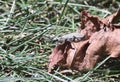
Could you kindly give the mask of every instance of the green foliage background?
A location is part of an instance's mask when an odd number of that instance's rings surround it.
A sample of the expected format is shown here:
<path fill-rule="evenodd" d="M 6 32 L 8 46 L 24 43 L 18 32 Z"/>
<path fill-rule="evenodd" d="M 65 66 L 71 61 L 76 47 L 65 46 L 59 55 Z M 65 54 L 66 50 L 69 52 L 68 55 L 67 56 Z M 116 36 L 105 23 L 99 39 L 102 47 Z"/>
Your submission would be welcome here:
<path fill-rule="evenodd" d="M 99 15 L 97 16 L 104 17 L 116 11 L 120 5 L 118 4 L 120 4 L 119 0 L 1 0 L 0 3 L 0 82 L 69 82 L 67 81 L 76 82 L 80 82 L 80 78 L 85 74 L 87 73 L 81 72 L 77 73 L 79 74 L 71 75 L 66 75 L 62 74 L 56 70 L 54 74 L 51 74 L 47 72 L 48 64 L 48 58 L 50 54 L 52 49 L 55 45 L 52 41 L 53 38 L 57 36 L 62 35 L 73 32 L 75 32 L 78 27 L 79 29 L 80 23 L 80 15 L 81 17 L 80 11 L 84 10 L 84 9 L 88 10 L 92 14 Z M 89 75 L 87 75 L 87 78 L 82 80 L 92 82 L 96 81 L 103 82 L 110 82 L 108 81 L 114 82 L 120 80 L 120 61 L 118 60 L 117 62 L 108 68 L 103 68 L 95 70 L 94 72 Z M 111 68 L 118 68 L 113 70 Z"/>

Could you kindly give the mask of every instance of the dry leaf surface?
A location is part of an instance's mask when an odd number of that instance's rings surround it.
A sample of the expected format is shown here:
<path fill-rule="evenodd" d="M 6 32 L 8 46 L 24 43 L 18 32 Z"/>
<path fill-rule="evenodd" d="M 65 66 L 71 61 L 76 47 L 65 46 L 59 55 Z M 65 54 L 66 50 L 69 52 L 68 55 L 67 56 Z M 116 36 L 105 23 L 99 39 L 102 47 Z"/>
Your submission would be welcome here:
<path fill-rule="evenodd" d="M 89 14 L 87 11 L 82 11 L 81 14 L 82 14 L 81 19 L 81 26 L 78 30 L 77 28 L 77 32 L 83 34 L 84 36 L 81 41 L 77 42 L 70 42 L 66 40 L 66 41 L 56 46 L 53 50 L 49 58 L 49 64 L 48 71 L 51 72 L 51 69 L 56 65 L 67 67 L 73 69 L 80 69 L 78 70 L 87 69 L 92 69 L 98 61 L 101 58 L 105 55 L 109 55 L 112 57 L 120 57 L 120 37 L 119 39 L 120 31 L 120 24 L 117 22 L 116 21 L 120 16 L 120 9 L 118 9 L 118 11 L 110 15 L 105 18 L 100 18 L 100 17 Z"/>

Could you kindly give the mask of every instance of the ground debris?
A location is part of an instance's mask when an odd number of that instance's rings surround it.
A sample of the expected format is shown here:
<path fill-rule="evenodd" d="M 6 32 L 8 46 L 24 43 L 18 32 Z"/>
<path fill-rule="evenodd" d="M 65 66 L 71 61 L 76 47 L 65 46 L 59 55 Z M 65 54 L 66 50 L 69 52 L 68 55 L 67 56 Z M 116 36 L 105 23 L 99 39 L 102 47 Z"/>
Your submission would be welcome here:
<path fill-rule="evenodd" d="M 117 37 L 115 37 L 120 35 L 120 26 L 119 22 L 116 22 L 117 18 L 119 18 L 120 14 L 120 9 L 119 7 L 118 11 L 110 15 L 105 18 L 101 18 L 97 16 L 92 15 L 86 11 L 87 10 L 81 12 L 82 16 L 81 17 L 81 26 L 77 31 L 76 33 L 72 33 L 67 35 L 65 35 L 56 40 L 62 42 L 62 44 L 58 44 L 53 50 L 49 58 L 49 64 L 48 71 L 51 72 L 51 69 L 56 65 L 67 67 L 72 69 L 76 69 L 80 70 L 85 69 L 91 69 L 95 66 L 98 61 L 99 60 L 106 55 L 110 55 L 112 57 L 120 57 L 120 39 Z M 75 40 L 77 39 L 78 41 Z"/>

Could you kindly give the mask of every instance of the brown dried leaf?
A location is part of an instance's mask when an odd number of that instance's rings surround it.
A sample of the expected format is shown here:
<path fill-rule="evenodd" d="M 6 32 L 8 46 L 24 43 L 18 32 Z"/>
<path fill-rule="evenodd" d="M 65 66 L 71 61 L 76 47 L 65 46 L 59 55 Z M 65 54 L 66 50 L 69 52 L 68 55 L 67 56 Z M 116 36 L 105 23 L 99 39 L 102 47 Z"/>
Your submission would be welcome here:
<path fill-rule="evenodd" d="M 96 50 L 98 45 L 97 44 L 101 45 L 103 43 L 99 43 L 100 40 L 98 39 L 101 39 L 104 35 L 105 33 L 105 37 L 109 36 L 110 35 L 111 30 L 112 32 L 111 27 L 112 29 L 116 28 L 120 28 L 120 24 L 113 24 L 116 19 L 120 16 L 120 8 L 117 12 L 105 18 L 101 18 L 97 16 L 91 15 L 86 11 L 83 11 L 82 14 L 81 20 L 82 24 L 81 22 L 81 26 L 77 31 L 77 32 L 81 32 L 85 37 L 79 42 L 73 42 L 65 41 L 63 44 L 57 45 L 58 46 L 54 48 L 51 55 L 50 54 L 49 62 L 50 62 L 48 70 L 50 72 L 53 66 L 58 65 L 68 67 L 73 69 L 77 69 L 90 68 L 94 67 L 94 64 L 96 63 L 92 64 L 90 64 L 92 63 L 88 61 L 90 60 L 91 61 L 93 62 L 95 59 L 95 62 L 99 59 L 99 55 L 95 56 L 92 57 L 91 55 L 92 58 L 89 58 L 90 56 L 85 54 L 88 53 L 95 53 L 93 52 L 89 52 L 89 50 L 90 50 L 94 51 L 98 53 L 98 54 L 101 53 L 100 51 L 99 53 L 99 49 L 98 47 L 98 51 Z M 108 41 L 106 39 L 108 38 L 102 38 L 103 42 Z M 94 41 L 95 43 L 97 39 L 98 41 L 98 43 L 94 44 Z M 108 45 L 109 43 L 106 42 Z M 110 37 L 114 37 L 112 36 L 110 36 Z M 116 34 L 115 32 L 114 34 Z M 115 42 L 114 40 L 113 42 Z M 104 45 L 106 45 L 105 43 Z M 108 47 L 107 45 L 106 47 Z M 113 54 L 112 56 L 114 56 Z M 119 46 L 118 47 L 119 49 Z M 101 50 L 101 47 L 100 48 Z"/>
<path fill-rule="evenodd" d="M 65 58 L 65 54 L 64 56 L 65 52 L 66 47 L 67 49 L 67 45 L 71 44 L 69 43 L 64 42 L 66 43 L 59 45 L 54 48 L 50 56 L 49 57 L 49 63 L 48 72 L 51 72 L 51 70 L 57 63 L 58 65 L 58 61 L 59 62 Z"/>
<path fill-rule="evenodd" d="M 115 24 L 116 20 L 120 18 L 120 8 L 117 10 L 118 11 L 110 15 L 105 18 L 106 21 L 113 24 L 114 22 Z"/>
<path fill-rule="evenodd" d="M 63 44 L 59 45 L 53 49 L 52 53 L 49 58 L 49 62 L 50 64 L 49 65 L 48 72 L 51 72 L 51 69 L 56 65 L 58 65 L 66 67 L 74 68 L 78 69 L 78 64 L 80 64 L 80 61 L 81 63 L 84 56 L 84 54 L 83 50 L 86 49 L 86 48 L 88 44 L 88 40 L 84 40 L 86 41 L 83 41 L 75 43 L 74 42 L 72 43 L 66 42 Z"/>

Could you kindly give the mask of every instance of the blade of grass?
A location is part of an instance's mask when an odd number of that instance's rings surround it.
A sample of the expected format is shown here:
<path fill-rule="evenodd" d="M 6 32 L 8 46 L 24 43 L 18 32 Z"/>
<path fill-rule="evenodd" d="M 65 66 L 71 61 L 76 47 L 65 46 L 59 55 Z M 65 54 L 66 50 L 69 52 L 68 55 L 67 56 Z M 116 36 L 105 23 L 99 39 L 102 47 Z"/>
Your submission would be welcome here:
<path fill-rule="evenodd" d="M 35 39 L 41 36 L 48 31 L 49 31 L 50 27 L 51 29 L 52 24 L 51 24 L 49 25 L 46 27 L 45 26 L 45 30 L 41 33 L 39 32 L 37 33 L 38 35 L 34 37 L 27 41 L 26 41 L 18 46 L 14 49 L 9 52 L 12 53 L 20 47 Z M 49 27 L 49 28 L 48 29 L 48 27 Z"/>
<path fill-rule="evenodd" d="M 94 6 L 85 5 L 81 4 L 73 3 L 69 3 L 66 5 L 75 6 L 88 8 L 92 8 L 93 10 L 100 11 L 102 12 L 111 14 L 111 12 L 107 11 L 108 10 L 98 8 Z M 65 3 L 63 2 L 59 3 L 61 2 L 48 2 L 48 4 L 57 5 L 55 4 L 60 5 L 62 5 L 60 4 L 65 5 Z M 43 2 L 39 2 L 41 4 L 45 4 Z"/>
<path fill-rule="evenodd" d="M 81 82 L 86 80 L 90 75 L 91 74 L 96 70 L 103 64 L 111 57 L 109 56 L 106 58 L 101 62 L 92 70 L 87 73 L 82 77 L 76 79 L 76 80 Z"/>
<path fill-rule="evenodd" d="M 10 12 L 6 21 L 4 25 L 6 26 L 8 22 L 12 16 L 13 13 L 14 15 L 15 4 L 16 0 L 14 0 L 12 4 L 12 6 Z"/>
<path fill-rule="evenodd" d="M 62 77 L 63 77 L 72 82 L 77 82 L 68 77 L 62 74 L 57 71 L 56 72 L 55 70 L 56 74 L 58 74 Z"/>
<path fill-rule="evenodd" d="M 55 75 L 48 73 L 46 73 L 56 79 L 61 81 L 64 82 L 68 82 L 68 81 L 61 78 Z"/>
<path fill-rule="evenodd" d="M 69 1 L 70 0 L 66 0 L 66 2 L 65 2 L 63 10 L 60 16 L 60 21 L 62 17 L 65 13 L 65 10 Z"/>

